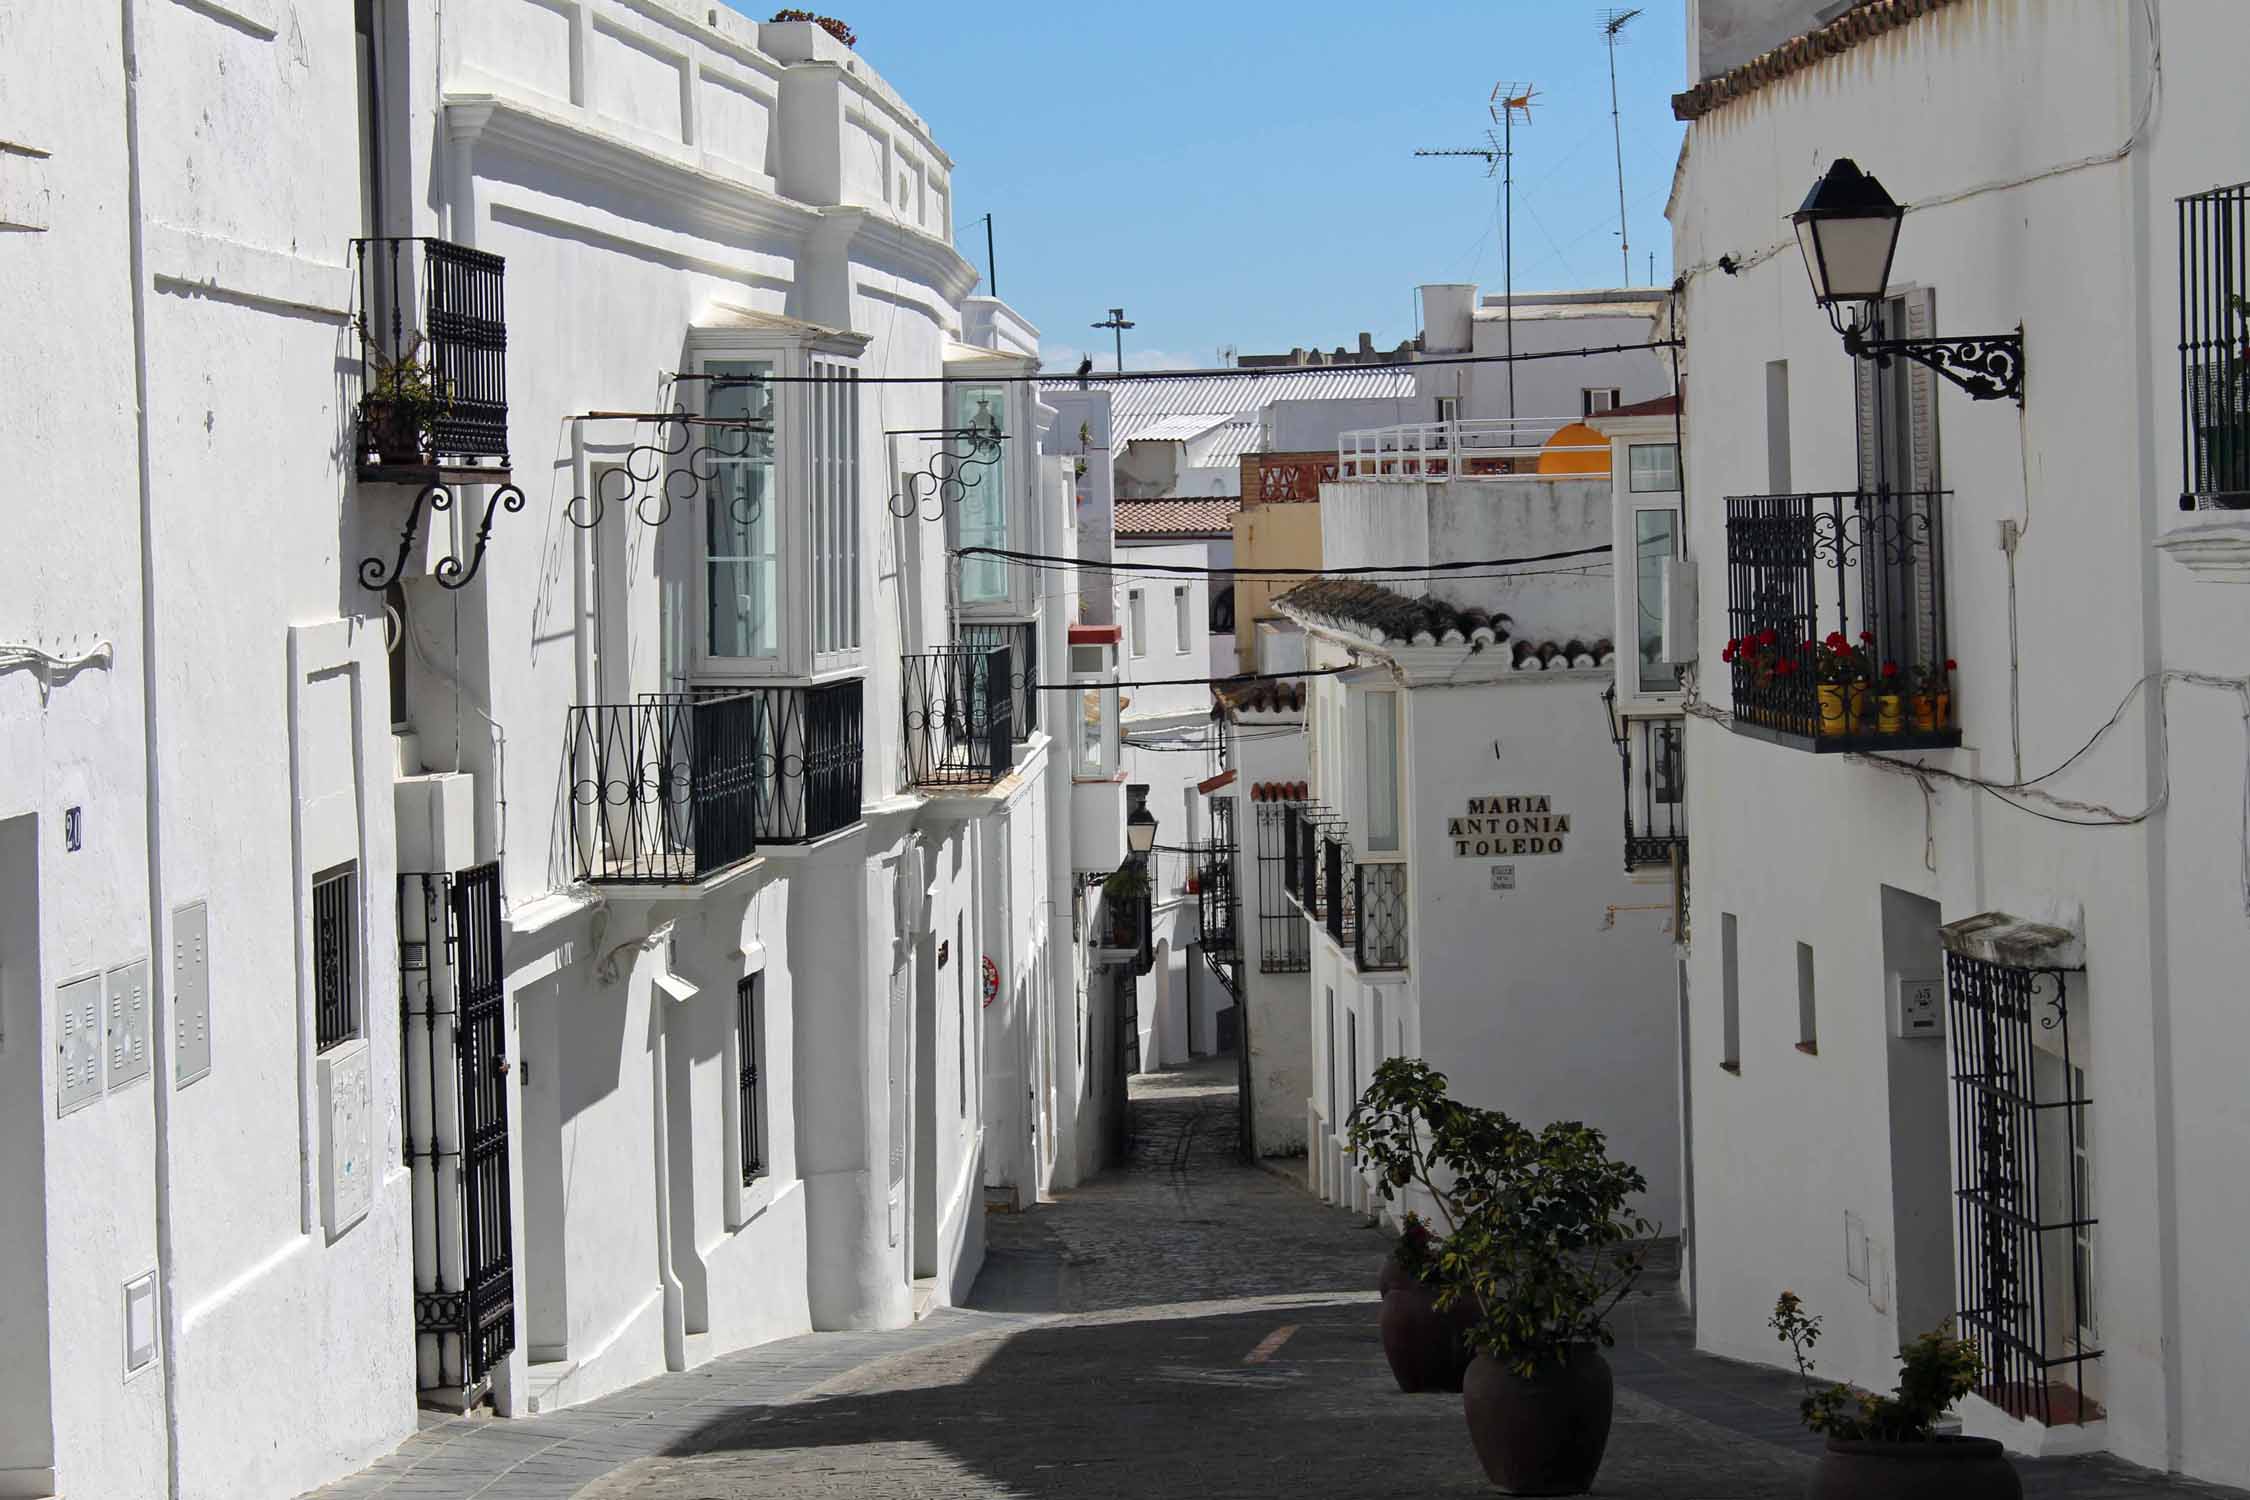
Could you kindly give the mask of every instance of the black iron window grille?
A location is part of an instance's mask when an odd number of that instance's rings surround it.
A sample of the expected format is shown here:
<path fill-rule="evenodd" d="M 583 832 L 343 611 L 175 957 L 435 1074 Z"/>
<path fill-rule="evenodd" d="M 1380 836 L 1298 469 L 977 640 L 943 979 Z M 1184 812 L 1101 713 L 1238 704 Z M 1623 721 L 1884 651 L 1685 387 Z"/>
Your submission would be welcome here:
<path fill-rule="evenodd" d="M 1402 862 L 1360 863 L 1353 870 L 1354 951 L 1356 967 L 1362 971 L 1399 970 L 1407 966 L 1407 936 L 1406 867 Z"/>
<path fill-rule="evenodd" d="M 1299 811 L 1296 803 L 1260 802 L 1254 805 L 1256 848 L 1260 971 L 1267 973 L 1306 972 L 1309 968 L 1309 944 L 1305 915 L 1293 900 L 1295 863 L 1288 855 L 1290 835 Z"/>
<path fill-rule="evenodd" d="M 2183 485 L 2181 509 L 2250 509 L 2250 299 L 2250 184 L 2237 184 L 2179 199 Z"/>
<path fill-rule="evenodd" d="M 853 677 L 813 687 L 790 685 L 739 690 L 755 704 L 756 750 L 753 765 L 756 792 L 755 835 L 758 845 L 787 845 L 813 841 L 860 822 L 863 805 L 864 728 L 864 683 Z"/>
<path fill-rule="evenodd" d="M 737 986 L 737 1015 L 740 1062 L 738 1080 L 739 1144 L 742 1183 L 747 1187 L 765 1174 L 760 1123 L 760 1063 L 763 1051 L 764 1007 L 762 973 L 742 977 Z"/>
<path fill-rule="evenodd" d="M 434 1241 L 415 1255 L 414 1319 L 421 1350 L 419 1384 L 427 1390 L 476 1387 L 515 1347 L 505 1008 L 499 864 L 489 863 L 453 875 L 410 873 L 399 876 L 399 911 L 404 1162 L 412 1173 L 416 1215 Z"/>
<path fill-rule="evenodd" d="M 1326 931 L 1340 946 L 1351 949 L 1357 930 L 1357 884 L 1353 877 L 1355 865 L 1352 849 L 1339 822 L 1324 827 L 1320 847 L 1320 912 Z"/>
<path fill-rule="evenodd" d="M 313 928 L 313 974 L 316 1050 L 324 1050 L 362 1035 L 359 974 L 360 915 L 356 865 L 348 865 L 318 876 L 312 886 Z"/>
<path fill-rule="evenodd" d="M 1952 1082 L 1955 1090 L 1955 1179 L 1959 1323 L 1981 1348 L 1985 1368 L 1978 1394 L 2010 1414 L 2048 1424 L 2085 1422 L 2102 1414 L 2089 1393 L 2087 1365 L 2102 1353 L 2094 1344 L 2091 1243 L 2094 1225 L 2085 1170 L 2088 1116 L 2083 1060 L 2073 1056 L 2068 971 L 2008 966 L 1950 951 L 1947 955 Z"/>
<path fill-rule="evenodd" d="M 1038 625 L 1036 621 L 1012 623 L 960 623 L 955 632 L 959 646 L 970 651 L 1007 647 L 1012 653 L 1007 679 L 1010 692 L 1013 741 L 1022 744 L 1037 727 L 1038 713 Z"/>
<path fill-rule="evenodd" d="M 1734 731 L 1813 751 L 1943 748 L 1959 745 L 1947 635 L 1944 527 L 1947 492 L 1881 490 L 1730 497 L 1727 502 L 1729 647 Z"/>
<path fill-rule="evenodd" d="M 1217 796 L 1209 801 L 1213 837 L 1199 845 L 1195 864 L 1200 922 L 1200 944 L 1208 957 L 1226 961 L 1239 957 L 1239 905 L 1234 874 L 1237 851 L 1234 798 Z"/>
<path fill-rule="evenodd" d="M 1670 868 L 1676 851 L 1684 859 L 1687 847 L 1687 806 L 1685 796 L 1685 747 L 1684 718 L 1676 716 L 1626 719 L 1619 745 L 1624 783 L 1624 867 L 1628 872 L 1651 868 Z"/>
<path fill-rule="evenodd" d="M 355 239 L 356 304 L 354 324 L 359 340 L 363 382 L 357 439 L 362 472 L 378 478 L 384 470 L 461 468 L 508 470 L 509 454 L 507 433 L 505 263 L 502 257 L 435 238 Z"/>
<path fill-rule="evenodd" d="M 999 781 L 1011 772 L 1013 743 L 1012 652 L 1009 647 L 956 646 L 904 658 L 902 722 L 908 784 L 915 786 L 980 786 Z"/>

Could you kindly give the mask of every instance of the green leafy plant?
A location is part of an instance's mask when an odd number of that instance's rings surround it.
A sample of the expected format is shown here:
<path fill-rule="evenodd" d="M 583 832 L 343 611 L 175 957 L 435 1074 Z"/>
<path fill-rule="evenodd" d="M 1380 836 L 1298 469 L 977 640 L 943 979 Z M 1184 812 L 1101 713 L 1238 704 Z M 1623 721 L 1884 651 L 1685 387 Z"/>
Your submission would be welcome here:
<path fill-rule="evenodd" d="M 1802 1419 L 1809 1430 L 1844 1441 L 1928 1442 L 1941 1415 L 1974 1387 L 1984 1365 L 1976 1343 L 1955 1335 L 1950 1321 L 1918 1337 L 1900 1351 L 1901 1376 L 1892 1396 L 1878 1396 L 1839 1382 L 1822 1384 L 1815 1380 L 1812 1352 L 1822 1332 L 1822 1319 L 1805 1311 L 1802 1299 L 1784 1289 L 1768 1322 L 1781 1341 L 1788 1343 L 1807 1393 L 1799 1405 Z"/>
<path fill-rule="evenodd" d="M 1146 897 L 1150 892 L 1150 882 L 1145 868 L 1138 860 L 1119 866 L 1104 879 L 1101 887 L 1105 896 L 1116 901 Z"/>
<path fill-rule="evenodd" d="M 1403 1217 L 1399 1239 L 1393 1253 L 1399 1268 L 1415 1280 L 1425 1284 L 1436 1284 L 1440 1278 L 1438 1258 L 1442 1243 L 1432 1232 L 1428 1223 L 1419 1213 L 1410 1210 Z"/>
<path fill-rule="evenodd" d="M 854 46 L 857 40 L 856 33 L 843 21 L 801 9 L 782 9 L 772 17 L 772 22 L 811 22 L 830 34 L 847 47 Z"/>
<path fill-rule="evenodd" d="M 1346 1137 L 1357 1159 L 1374 1169 L 1376 1192 L 1388 1202 L 1411 1185 L 1424 1191 L 1448 1229 L 1434 1249 L 1442 1308 L 1468 1298 L 1477 1317 L 1469 1341 L 1482 1352 L 1525 1375 L 1565 1358 L 1573 1344 L 1614 1342 L 1606 1320 L 1640 1276 L 1654 1225 L 1628 1206 L 1648 1185 L 1639 1170 L 1608 1156 L 1603 1133 L 1578 1122 L 1557 1122 L 1535 1132 L 1500 1112 L 1466 1105 L 1449 1097 L 1446 1077 L 1418 1059 L 1392 1058 L 1381 1064 L 1346 1122 Z"/>
<path fill-rule="evenodd" d="M 1564 1362 L 1575 1345 L 1615 1343 L 1608 1319 L 1645 1270 L 1646 1244 L 1657 1226 L 1629 1206 L 1648 1186 L 1640 1170 L 1608 1155 L 1604 1133 L 1580 1122 L 1557 1121 L 1535 1131 L 1494 1110 L 1458 1110 L 1439 1145 L 1441 1156 L 1460 1173 L 1453 1197 L 1466 1211 L 1440 1256 L 1446 1277 L 1464 1286 L 1478 1313 L 1470 1338 L 1476 1349 L 1527 1378 L 1543 1364 Z"/>

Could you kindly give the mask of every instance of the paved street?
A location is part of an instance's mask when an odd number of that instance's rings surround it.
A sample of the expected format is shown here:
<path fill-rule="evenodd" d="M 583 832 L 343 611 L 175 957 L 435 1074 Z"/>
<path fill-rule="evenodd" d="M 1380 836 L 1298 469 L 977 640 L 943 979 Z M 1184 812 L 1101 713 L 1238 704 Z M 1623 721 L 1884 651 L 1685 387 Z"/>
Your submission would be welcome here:
<path fill-rule="evenodd" d="M 1138 1085 L 1133 1163 L 1050 1205 L 989 1220 L 992 1248 L 971 1309 L 941 1311 L 907 1332 L 815 1335 L 761 1347 L 558 1415 L 519 1422 L 438 1420 L 386 1461 L 321 1496 L 580 1497 L 584 1500 L 744 1500 L 799 1496 L 897 1500 L 979 1496 L 1134 1497 L 1188 1492 L 1221 1496 L 1489 1496 L 1466 1439 L 1457 1398 L 1398 1394 L 1374 1338 L 1372 1284 L 1385 1241 L 1350 1215 L 1321 1206 L 1282 1175 L 1233 1161 L 1232 1063 L 1224 1060 Z M 1797 1426 L 1791 1378 L 1694 1353 L 1668 1282 L 1627 1303 L 1619 1330 L 1617 1421 L 1597 1494 L 1668 1500 L 1759 1500 L 1800 1495 L 1816 1447 Z M 2080 1500 L 2233 1495 L 2090 1459 L 2021 1464 L 2030 1495 Z"/>

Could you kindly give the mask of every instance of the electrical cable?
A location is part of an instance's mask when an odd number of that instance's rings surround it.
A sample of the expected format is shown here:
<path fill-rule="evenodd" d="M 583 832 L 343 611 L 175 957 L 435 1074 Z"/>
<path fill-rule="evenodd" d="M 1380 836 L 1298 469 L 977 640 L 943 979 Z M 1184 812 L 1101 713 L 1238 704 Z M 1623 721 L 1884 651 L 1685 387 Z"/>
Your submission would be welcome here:
<path fill-rule="evenodd" d="M 1221 686 L 1269 680 L 1295 680 L 1308 677 L 1337 675 L 1362 669 L 1355 664 L 1343 666 L 1288 672 L 1245 674 L 1213 677 L 1132 681 L 1090 680 L 1060 684 L 1050 683 L 1026 684 L 1027 690 L 1038 691 L 1071 692 L 1166 686 Z"/>
<path fill-rule="evenodd" d="M 1083 375 L 1055 373 L 912 376 L 788 376 L 776 374 L 759 377 L 765 384 L 861 384 L 866 385 L 1039 384 L 1068 389 L 1163 380 L 1246 379 L 1270 378 L 1281 372 L 1293 378 L 1311 375 L 1352 375 L 1387 369 L 1406 371 L 1427 367 L 1475 364 L 1508 364 L 1672 347 L 1681 341 L 1675 338 L 1556 350 L 1524 351 L 1513 354 L 1441 356 L 1363 364 L 1272 368 L 1259 366 L 1193 370 L 1116 371 Z M 673 379 L 691 381 L 718 378 L 692 372 L 673 372 Z"/>
<path fill-rule="evenodd" d="M 1138 573 L 1174 576 L 1280 578 L 1343 578 L 1371 582 L 1370 574 L 1408 574 L 1418 577 L 1444 575 L 1613 553 L 1612 543 L 1540 554 L 1423 564 L 1367 564 L 1333 567 L 1285 567 L 1255 568 L 1172 563 L 1101 561 L 980 546 L 950 549 L 951 555 L 961 558 L 988 556 L 1012 563 L 1085 571 Z"/>

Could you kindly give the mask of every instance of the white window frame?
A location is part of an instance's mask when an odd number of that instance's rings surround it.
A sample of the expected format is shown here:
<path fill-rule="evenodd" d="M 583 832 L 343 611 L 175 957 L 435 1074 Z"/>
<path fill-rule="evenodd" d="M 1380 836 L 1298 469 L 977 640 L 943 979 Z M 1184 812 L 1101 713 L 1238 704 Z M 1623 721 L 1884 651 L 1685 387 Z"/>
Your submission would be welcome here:
<path fill-rule="evenodd" d="M 1582 418 L 1606 414 L 1622 404 L 1622 390 L 1617 387 L 1582 387 Z"/>
<path fill-rule="evenodd" d="M 868 608 L 867 506 L 863 393 L 856 383 L 863 338 L 707 327 L 689 331 L 685 371 L 702 377 L 713 362 L 760 361 L 771 365 L 774 378 L 774 476 L 779 648 L 772 658 L 718 656 L 710 650 L 708 540 L 710 494 L 698 483 L 686 522 L 693 529 L 686 600 L 692 617 L 681 634 L 688 643 L 687 668 L 692 682 L 706 684 L 800 681 L 847 675 L 863 669 L 872 610 Z M 833 527 L 836 537 L 848 531 L 849 585 L 843 596 L 858 616 L 858 642 L 838 650 L 816 651 L 815 551 Z M 819 373 L 853 376 L 850 407 L 838 425 L 848 454 L 823 461 L 814 453 L 817 400 L 832 399 L 835 388 L 806 382 Z M 679 394 L 693 415 L 707 414 L 709 382 L 698 378 Z M 681 468 L 708 439 L 708 430 L 692 423 L 687 449 L 670 467 Z M 836 490 L 839 509 L 815 513 L 816 487 L 823 497 Z M 843 511 L 858 511 L 846 527 Z"/>
<path fill-rule="evenodd" d="M 1148 654 L 1146 597 L 1144 589 L 1134 588 L 1127 591 L 1127 617 L 1128 655 L 1134 659 L 1144 658 Z"/>
<path fill-rule="evenodd" d="M 1175 631 L 1175 653 L 1186 654 L 1191 650 L 1193 630 L 1193 608 L 1192 589 L 1185 585 L 1173 585 L 1173 608 Z"/>
<path fill-rule="evenodd" d="M 1406 830 L 1406 795 L 1404 769 L 1404 695 L 1395 688 L 1372 686 L 1352 691 L 1347 712 L 1358 741 L 1352 790 L 1357 803 L 1356 825 L 1360 836 L 1355 842 L 1356 856 L 1365 863 L 1399 862 L 1405 860 Z M 1387 697 L 1391 704 L 1391 787 L 1394 836 L 1391 848 L 1377 849 L 1374 845 L 1373 815 L 1375 807 L 1371 774 L 1376 765 L 1371 720 L 1375 698 Z"/>
<path fill-rule="evenodd" d="M 1639 564 L 1640 517 L 1645 513 L 1669 513 L 1677 556 L 1682 526 L 1680 491 L 1633 491 L 1631 450 L 1643 446 L 1676 447 L 1676 437 L 1669 418 L 1619 419 L 1622 431 L 1612 428 L 1613 536 L 1617 537 L 1624 561 L 1612 570 L 1616 703 L 1619 716 L 1676 714 L 1681 710 L 1678 687 L 1663 690 L 1647 688 L 1641 683 Z M 1660 612 L 1664 606 L 1661 595 L 1655 604 Z M 1679 473 L 1675 458 L 1674 477 Z"/>
<path fill-rule="evenodd" d="M 943 425 L 951 429 L 957 421 L 956 403 L 963 386 L 993 388 L 1001 398 L 1002 456 L 998 468 L 1005 491 L 1005 546 L 1035 552 L 1040 539 L 1034 525 L 1041 467 L 1029 386 L 1021 377 L 1034 372 L 1023 360 L 1006 360 L 947 364 L 946 373 L 954 383 L 945 386 Z M 952 589 L 955 618 L 989 621 L 1022 621 L 1036 617 L 1037 586 L 1042 576 L 1035 568 L 1009 567 L 1007 592 L 1001 599 L 970 601 L 963 596 L 957 570 Z M 947 545 L 957 548 L 961 545 L 959 504 L 946 506 Z M 916 467 L 926 466 L 930 454 L 925 449 Z"/>

